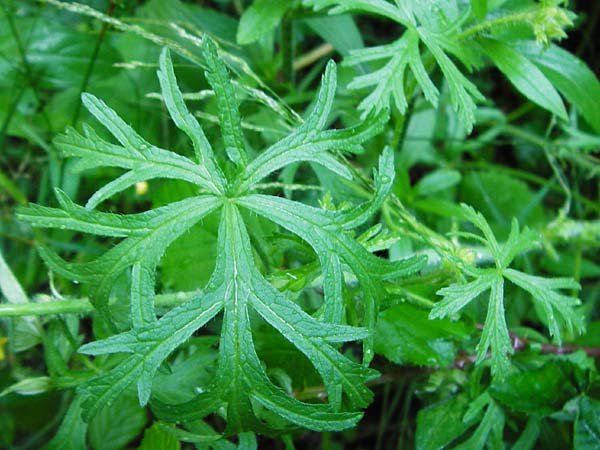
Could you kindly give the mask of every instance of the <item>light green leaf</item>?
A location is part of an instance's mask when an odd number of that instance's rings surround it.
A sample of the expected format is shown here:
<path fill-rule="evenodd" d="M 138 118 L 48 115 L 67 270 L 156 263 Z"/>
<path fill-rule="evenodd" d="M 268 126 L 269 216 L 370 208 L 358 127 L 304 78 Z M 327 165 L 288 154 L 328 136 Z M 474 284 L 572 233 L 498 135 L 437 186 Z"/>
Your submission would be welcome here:
<path fill-rule="evenodd" d="M 528 421 L 524 429 L 519 438 L 515 443 L 511 450 L 531 450 L 534 446 L 539 436 L 541 427 L 541 419 L 536 416 L 531 416 Z"/>
<path fill-rule="evenodd" d="M 444 296 L 443 300 L 435 304 L 429 315 L 430 319 L 447 317 L 457 313 L 469 303 L 476 298 L 482 293 L 490 289 L 496 278 L 495 274 L 485 274 L 468 283 L 464 284 L 453 284 L 447 287 L 440 289 L 436 294 Z"/>
<path fill-rule="evenodd" d="M 136 215 L 127 219 L 113 215 L 92 211 L 87 211 L 76 219 L 56 220 L 59 212 L 50 208 L 34 207 L 34 209 L 23 209 L 18 212 L 18 217 L 25 221 L 31 218 L 39 226 L 54 228 L 81 230 L 90 233 L 104 235 L 113 235 L 127 231 L 129 237 L 93 261 L 82 263 L 68 263 L 48 247 L 40 246 L 40 254 L 52 270 L 61 275 L 76 281 L 93 284 L 93 303 L 105 317 L 109 318 L 108 300 L 113 286 L 124 271 L 143 260 L 146 270 L 154 270 L 166 248 L 187 229 L 219 206 L 218 200 L 210 195 L 191 198 L 160 208 Z M 146 297 L 143 306 L 132 304 L 132 311 L 141 307 L 147 309 L 143 316 L 148 318 L 153 316 L 153 300 Z M 83 208 L 71 204 L 69 213 L 77 215 Z M 52 219 L 45 223 L 43 218 L 46 213 Z M 101 227 L 95 224 L 96 217 Z M 152 279 L 145 277 L 147 284 Z M 109 227 L 112 222 L 116 230 Z"/>
<path fill-rule="evenodd" d="M 117 146 L 101 139 L 90 127 L 84 126 L 84 136 L 70 128 L 64 135 L 55 138 L 54 143 L 64 156 L 80 158 L 72 169 L 78 171 L 100 167 L 117 167 L 130 170 L 123 175 L 107 185 L 96 193 L 88 200 L 86 207 L 92 209 L 103 201 L 131 186 L 138 182 L 158 178 L 167 178 L 180 179 L 197 185 L 211 192 L 219 192 L 207 170 L 184 157 L 153 146 L 136 148 Z"/>
<path fill-rule="evenodd" d="M 50 377 L 43 376 L 37 377 L 25 378 L 3 389 L 0 393 L 0 398 L 12 393 L 24 396 L 33 396 L 48 392 L 52 389 L 52 381 Z"/>
<path fill-rule="evenodd" d="M 570 278 L 545 278 L 526 274 L 509 267 L 515 257 L 538 245 L 538 234 L 525 229 L 522 233 L 519 229 L 517 221 L 513 220 L 508 240 L 502 245 L 498 242 L 485 217 L 470 207 L 462 204 L 462 215 L 482 232 L 483 236 L 465 232 L 457 234 L 483 243 L 488 249 L 495 263 L 495 268 L 485 269 L 479 268 L 459 262 L 465 272 L 475 279 L 463 284 L 455 283 L 438 291 L 444 298 L 433 307 L 429 315 L 430 319 L 447 317 L 458 312 L 485 291 L 491 290 L 486 318 L 480 342 L 477 347 L 477 363 L 482 363 L 491 348 L 491 368 L 494 375 L 502 377 L 508 372 L 510 366 L 508 357 L 513 351 L 505 318 L 504 297 L 504 277 L 531 294 L 534 302 L 540 306 L 551 335 L 561 342 L 561 329 L 565 326 L 570 334 L 584 332 L 584 321 L 581 312 L 573 308 L 580 303 L 578 299 L 558 293 L 557 289 L 578 289 L 580 285 Z"/>
<path fill-rule="evenodd" d="M 503 410 L 491 399 L 487 406 L 486 411 L 480 423 L 469 439 L 454 448 L 457 450 L 483 450 L 487 444 L 493 445 L 497 443 L 499 438 L 502 442 L 502 434 L 505 423 L 505 416 Z"/>
<path fill-rule="evenodd" d="M 418 181 L 414 188 L 416 195 L 423 196 L 431 196 L 431 195 L 451 188 L 460 182 L 461 178 L 460 172 L 449 169 L 439 169 L 428 174 Z"/>
<path fill-rule="evenodd" d="M 244 45 L 252 43 L 256 41 L 262 36 L 270 32 L 276 28 L 287 10 L 291 7 L 292 3 L 290 0 L 254 0 L 251 6 L 245 10 L 240 19 L 237 32 L 237 40 L 238 44 Z"/>
<path fill-rule="evenodd" d="M 331 266 L 329 255 L 336 254 L 350 269 L 357 276 L 363 294 L 365 326 L 372 331 L 376 321 L 377 301 L 383 293 L 374 280 L 395 278 L 408 275 L 420 269 L 424 262 L 423 258 L 416 257 L 394 262 L 384 261 L 374 256 L 344 232 L 344 213 L 321 210 L 304 205 L 300 205 L 285 199 L 261 195 L 252 195 L 240 199 L 240 204 L 277 223 L 308 242 L 319 256 L 323 268 Z M 369 362 L 373 355 L 372 337 L 365 341 L 365 359 Z M 332 273 L 327 275 L 329 281 L 325 288 L 336 289 L 331 281 Z M 325 292 L 326 301 L 329 295 Z M 337 283 L 343 283 L 338 278 Z"/>
<path fill-rule="evenodd" d="M 507 356 L 514 352 L 510 339 L 509 332 L 506 324 L 504 302 L 504 282 L 502 277 L 495 277 L 491 285 L 491 291 L 488 303 L 488 309 L 481 339 L 477 347 L 477 363 L 481 363 L 487 356 L 488 351 L 491 347 L 491 353 L 492 375 L 504 376 L 508 372 L 510 364 Z"/>
<path fill-rule="evenodd" d="M 470 15 L 469 10 L 461 15 L 454 12 L 452 7 L 439 6 L 423 2 L 397 2 L 393 3 L 382 0 L 305 0 L 303 4 L 319 9 L 334 5 L 330 13 L 342 13 L 350 11 L 377 14 L 400 24 L 406 29 L 400 38 L 394 42 L 382 46 L 352 51 L 346 63 L 355 65 L 370 61 L 389 59 L 381 68 L 373 72 L 357 76 L 348 86 L 352 89 L 372 88 L 370 94 L 360 103 L 359 108 L 363 113 L 363 118 L 373 111 L 377 112 L 388 108 L 393 101 L 400 113 L 405 114 L 410 98 L 415 93 L 413 80 L 421 90 L 425 97 L 433 106 L 437 107 L 439 92 L 429 76 L 431 62 L 424 63 L 420 48 L 421 42 L 427 47 L 448 83 L 451 103 L 467 131 L 471 131 L 475 121 L 476 101 L 482 101 L 484 97 L 473 83 L 466 78 L 445 52 L 448 52 L 459 58 L 469 69 L 478 61 L 476 52 L 463 41 L 459 41 L 457 32 Z M 411 68 L 412 79 L 405 78 L 406 68 Z"/>
<path fill-rule="evenodd" d="M 364 47 L 362 36 L 352 16 L 348 15 L 325 16 L 317 16 L 304 19 L 304 22 L 323 39 L 332 45 L 334 49 L 344 56 L 348 55 L 350 51 Z"/>
<path fill-rule="evenodd" d="M 365 344 L 365 362 L 372 358 L 372 333 L 382 281 L 407 275 L 423 267 L 423 257 L 391 262 L 375 257 L 347 232 L 365 222 L 383 203 L 392 188 L 394 174 L 393 151 L 386 148 L 374 175 L 376 191 L 370 201 L 335 212 L 319 210 L 297 202 L 253 193 L 256 183 L 283 166 L 300 161 L 318 162 L 350 178 L 350 172 L 330 151 L 359 151 L 359 144 L 380 130 L 385 119 L 381 114 L 356 127 L 332 131 L 325 130 L 335 91 L 335 65 L 329 64 L 317 102 L 303 125 L 248 164 L 237 106 L 226 68 L 218 58 L 215 45 L 205 36 L 204 53 L 208 68 L 207 77 L 217 98 L 221 128 L 226 154 L 240 168 L 228 179 L 223 176 L 201 128 L 185 107 L 167 51 L 161 54 L 159 76 L 164 102 L 176 125 L 192 140 L 199 163 L 149 145 L 100 100 L 86 96 L 86 103 L 122 145 L 115 145 L 101 140 L 87 127 L 85 137 L 72 131 L 58 141 L 65 154 L 80 158 L 78 168 L 119 167 L 129 171 L 95 193 L 85 208 L 73 203 L 62 191 L 56 191 L 61 209 L 33 205 L 18 211 L 19 218 L 39 227 L 64 229 L 124 239 L 95 260 L 84 263 L 67 262 L 46 246 L 39 251 L 51 269 L 70 279 L 91 284 L 91 300 L 109 324 L 113 325 L 108 298 L 123 274 L 130 273 L 130 329 L 81 346 L 80 353 L 95 355 L 125 354 L 98 359 L 100 374 L 78 386 L 84 420 L 106 416 L 115 402 L 135 383 L 140 406 L 151 402 L 154 415 L 168 421 L 194 421 L 217 411 L 226 411 L 227 434 L 289 430 L 291 424 L 318 430 L 340 430 L 355 425 L 373 396 L 365 383 L 377 373 L 341 354 L 337 345 L 362 339 Z M 258 268 L 245 221 L 238 208 L 248 208 L 297 234 L 315 248 L 320 260 L 326 287 L 325 298 L 327 305 L 318 319 L 311 316 L 285 294 L 272 287 Z M 215 269 L 203 290 L 157 319 L 154 309 L 156 269 L 167 247 L 204 218 L 220 209 Z M 272 383 L 254 348 L 251 311 L 303 353 L 325 384 L 328 401 L 322 404 L 304 403 Z M 219 313 L 223 312 L 216 372 L 202 391 L 165 399 L 164 390 L 157 389 L 158 396 L 152 397 L 154 378 L 166 359 Z M 121 215 L 96 211 L 91 208 L 133 182 L 158 176 L 183 180 L 196 186 L 189 197 L 139 214 Z M 346 266 L 357 276 L 363 293 L 362 327 L 345 325 L 343 289 Z M 255 440 L 249 435 L 243 435 L 244 446 L 252 449 Z"/>
<path fill-rule="evenodd" d="M 336 6 L 329 12 L 332 14 L 338 14 L 346 12 L 359 10 L 382 16 L 401 23 L 407 22 L 410 18 L 397 7 L 384 0 L 304 0 L 303 3 L 307 6 L 312 7 L 317 10 L 332 6 Z"/>
<path fill-rule="evenodd" d="M 443 400 L 420 410 L 417 415 L 417 426 L 415 438 L 415 448 L 418 450 L 438 450 L 447 447 L 452 441 L 466 432 L 469 427 L 462 419 L 466 409 L 467 403 L 467 399 L 463 396 L 458 396 Z"/>
<path fill-rule="evenodd" d="M 538 105 L 554 114 L 564 121 L 569 120 L 563 103 L 558 93 L 552 84 L 539 68 L 522 54 L 500 41 L 491 39 L 481 39 L 479 41 L 486 53 L 498 68 L 523 95 Z"/>
<path fill-rule="evenodd" d="M 488 1 L 486 0 L 470 0 L 470 1 L 474 16 L 479 20 L 480 20 L 484 19 L 487 14 L 488 6 Z"/>
<path fill-rule="evenodd" d="M 11 322 L 14 327 L 14 334 L 15 338 L 14 347 L 14 351 L 23 351 L 36 345 L 41 341 L 41 325 L 38 319 L 33 317 L 24 317 L 16 319 L 12 319 Z M 20 304 L 29 303 L 29 299 L 18 280 L 5 260 L 0 251 L 0 292 L 5 299 L 10 303 Z"/>
<path fill-rule="evenodd" d="M 23 289 L 2 255 L 0 252 L 0 290 L 9 303 L 28 303 L 29 300 Z"/>
<path fill-rule="evenodd" d="M 578 333 L 583 333 L 585 329 L 583 318 L 579 312 L 573 308 L 581 303 L 577 298 L 558 293 L 557 290 L 564 289 L 580 289 L 580 285 L 574 280 L 570 278 L 545 278 L 527 274 L 511 269 L 507 269 L 504 273 L 507 278 L 514 283 L 531 294 L 534 301 L 541 306 L 544 313 L 544 317 L 551 334 L 559 344 L 562 342 L 561 328 L 566 327 L 569 334 Z"/>
<path fill-rule="evenodd" d="M 456 353 L 453 341 L 462 340 L 468 336 L 466 328 L 461 323 L 448 320 L 440 321 L 430 321 L 427 317 L 427 312 L 410 305 L 405 304 L 391 307 L 380 313 L 376 327 L 375 342 L 375 351 L 396 364 L 415 364 L 425 366 L 444 367 L 452 364 Z"/>
<path fill-rule="evenodd" d="M 405 113 L 408 105 L 405 93 L 405 71 L 409 67 L 414 75 L 427 100 L 437 107 L 439 92 L 429 77 L 423 65 L 419 51 L 419 36 L 416 30 L 409 29 L 398 41 L 384 46 L 358 50 L 350 53 L 350 57 L 345 60 L 345 64 L 356 65 L 364 62 L 388 58 L 390 59 L 382 68 L 374 72 L 356 77 L 348 86 L 351 89 L 376 88 L 359 104 L 359 109 L 363 111 L 363 118 L 372 110 L 380 111 L 389 107 L 390 98 L 393 98 L 395 105 L 401 113 Z"/>
<path fill-rule="evenodd" d="M 182 130 L 192 141 L 198 162 L 201 167 L 205 167 L 207 172 L 211 174 L 219 192 L 224 192 L 225 178 L 218 164 L 216 163 L 211 145 L 207 140 L 201 127 L 194 116 L 188 110 L 180 90 L 177 84 L 169 51 L 166 47 L 161 53 L 160 62 L 160 70 L 157 72 L 164 100 L 170 115 L 176 126 Z"/>
<path fill-rule="evenodd" d="M 223 288 L 220 284 L 213 290 L 208 290 L 170 311 L 153 325 L 119 334 L 103 340 L 90 343 L 81 347 L 79 352 L 94 355 L 122 352 L 132 353 L 132 355 L 113 370 L 80 386 L 79 391 L 85 396 L 84 409 L 84 418 L 88 419 L 113 402 L 132 384 L 137 383 L 140 404 L 145 405 L 149 400 L 153 378 L 159 367 L 171 352 L 185 341 L 199 328 L 219 313 L 223 306 Z M 214 278 L 219 279 L 221 275 L 216 274 Z"/>

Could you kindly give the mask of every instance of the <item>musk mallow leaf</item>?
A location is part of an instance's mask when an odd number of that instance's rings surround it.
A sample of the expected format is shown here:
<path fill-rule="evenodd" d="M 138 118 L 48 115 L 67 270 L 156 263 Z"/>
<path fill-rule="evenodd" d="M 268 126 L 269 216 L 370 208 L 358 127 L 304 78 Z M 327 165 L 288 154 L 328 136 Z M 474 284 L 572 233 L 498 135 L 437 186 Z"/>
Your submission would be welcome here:
<path fill-rule="evenodd" d="M 546 278 L 527 274 L 510 267 L 515 257 L 538 246 L 540 241 L 537 233 L 528 229 L 520 230 L 516 219 L 513 219 L 510 233 L 505 243 L 499 243 L 484 216 L 469 206 L 462 204 L 463 217 L 470 222 L 481 232 L 481 236 L 473 233 L 459 233 L 461 236 L 476 240 L 484 244 L 495 262 L 495 268 L 480 268 L 464 265 L 464 272 L 474 278 L 466 283 L 455 283 L 439 290 L 437 294 L 443 296 L 442 300 L 435 304 L 429 315 L 430 319 L 441 318 L 456 314 L 482 294 L 489 291 L 487 315 L 483 326 L 481 339 L 477 347 L 477 363 L 483 362 L 487 357 L 489 351 L 492 373 L 496 376 L 505 376 L 510 369 L 509 355 L 513 352 L 505 314 L 504 297 L 505 279 L 531 294 L 533 301 L 539 305 L 550 333 L 558 344 L 562 343 L 562 330 L 566 329 L 570 334 L 583 332 L 585 327 L 583 314 L 575 308 L 581 302 L 576 298 L 559 293 L 561 289 L 575 290 L 580 288 L 579 284 L 571 278 Z"/>
<path fill-rule="evenodd" d="M 224 153 L 238 168 L 227 177 L 197 120 L 189 113 L 176 80 L 170 56 L 166 50 L 161 54 L 158 75 L 165 105 L 176 126 L 191 139 L 195 160 L 158 148 L 145 141 L 105 103 L 87 94 L 83 103 L 114 136 L 119 145 L 100 139 L 89 126 L 82 135 L 72 129 L 56 141 L 64 155 L 78 158 L 77 168 L 118 167 L 127 171 L 92 195 L 85 207 L 75 203 L 59 190 L 55 191 L 60 209 L 34 205 L 18 210 L 18 217 L 36 227 L 59 228 L 122 240 L 90 262 L 77 263 L 66 261 L 48 246 L 40 246 L 40 253 L 51 270 L 67 278 L 91 285 L 91 302 L 109 324 L 114 312 L 109 301 L 114 286 L 123 275 L 129 275 L 130 329 L 84 344 L 79 352 L 93 356 L 119 354 L 100 359 L 100 373 L 78 386 L 83 418 L 89 420 L 135 385 L 140 405 L 150 403 L 156 416 L 168 421 L 196 420 L 218 411 L 225 411 L 228 433 L 298 426 L 319 430 L 339 430 L 353 426 L 363 414 L 359 411 L 370 403 L 373 395 L 365 383 L 378 374 L 367 367 L 372 355 L 372 337 L 383 281 L 408 275 L 420 269 L 425 261 L 420 256 L 392 262 L 374 256 L 349 233 L 376 212 L 390 192 L 394 177 L 393 151 L 385 149 L 374 175 L 376 190 L 371 200 L 339 211 L 327 211 L 282 198 L 256 193 L 258 182 L 288 164 L 307 161 L 320 164 L 347 178 L 352 174 L 333 153 L 359 151 L 361 143 L 381 130 L 386 113 L 375 115 L 353 128 L 327 131 L 326 126 L 336 86 L 335 64 L 328 64 L 317 100 L 306 120 L 291 135 L 262 152 L 254 161 L 248 161 L 238 108 L 229 77 L 213 43 L 205 37 L 203 50 L 208 69 L 206 76 L 217 97 L 218 116 L 225 149 Z M 242 209 L 258 214 L 304 239 L 316 252 L 324 278 L 324 307 L 314 317 L 269 283 L 256 264 Z M 165 250 L 176 239 L 211 213 L 220 214 L 215 269 L 204 289 L 158 318 L 154 311 L 156 271 Z M 152 397 L 152 387 L 157 370 L 169 365 L 168 358 L 198 330 L 217 316 L 222 318 L 216 371 L 212 384 L 185 404 L 169 403 Z M 328 401 L 319 405 L 300 401 L 273 383 L 255 349 L 250 316 L 272 327 L 306 356 L 322 379 Z M 144 212 L 124 215 L 94 210 L 99 203 L 138 181 L 159 177 L 179 179 L 198 187 L 197 195 Z M 347 325 L 344 297 L 345 274 L 349 269 L 357 278 L 362 296 L 362 320 L 357 325 Z M 363 363 L 358 363 L 340 352 L 340 343 L 364 341 Z M 274 424 L 264 418 L 275 415 L 283 419 Z"/>
<path fill-rule="evenodd" d="M 470 132 L 475 122 L 476 102 L 484 100 L 483 96 L 475 85 L 464 76 L 462 72 L 448 54 L 452 54 L 470 69 L 477 60 L 477 56 L 468 44 L 460 41 L 458 30 L 470 15 L 470 10 L 466 10 L 464 14 L 454 17 L 441 6 L 428 2 L 390 2 L 383 0 L 304 0 L 304 5 L 319 9 L 333 7 L 329 13 L 360 12 L 378 15 L 396 22 L 404 27 L 405 31 L 396 41 L 375 47 L 353 50 L 344 63 L 354 66 L 370 61 L 387 61 L 379 68 L 369 73 L 358 75 L 347 87 L 357 90 L 370 88 L 370 94 L 363 99 L 359 106 L 364 118 L 373 113 L 387 109 L 393 103 L 401 114 L 405 114 L 413 92 L 408 87 L 412 81 L 406 76 L 409 72 L 429 103 L 437 108 L 439 92 L 428 73 L 430 63 L 435 63 L 443 74 L 449 89 L 451 103 L 466 129 Z M 421 44 L 427 49 L 433 58 L 430 62 L 421 48 Z"/>

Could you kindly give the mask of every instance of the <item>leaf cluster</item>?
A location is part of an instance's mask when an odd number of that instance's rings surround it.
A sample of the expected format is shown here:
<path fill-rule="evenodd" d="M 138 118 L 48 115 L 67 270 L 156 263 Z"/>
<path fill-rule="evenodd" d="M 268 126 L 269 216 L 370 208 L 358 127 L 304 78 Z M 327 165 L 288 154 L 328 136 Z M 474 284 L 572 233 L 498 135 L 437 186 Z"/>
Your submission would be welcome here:
<path fill-rule="evenodd" d="M 0 1 L 0 448 L 39 448 L 253 450 L 257 448 L 374 448 L 463 449 L 598 448 L 600 324 L 597 307 L 600 235 L 598 196 L 600 109 L 597 52 L 591 39 L 600 12 L 592 4 L 554 0 L 277 0 L 108 2 L 106 14 L 92 4 L 54 0 L 35 2 Z"/>

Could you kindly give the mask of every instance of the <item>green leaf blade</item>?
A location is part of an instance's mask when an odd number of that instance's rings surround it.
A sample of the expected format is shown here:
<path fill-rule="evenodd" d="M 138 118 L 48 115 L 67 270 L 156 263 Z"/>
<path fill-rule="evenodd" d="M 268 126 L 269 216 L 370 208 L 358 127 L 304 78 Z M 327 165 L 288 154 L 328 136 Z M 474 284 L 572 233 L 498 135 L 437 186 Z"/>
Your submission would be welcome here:
<path fill-rule="evenodd" d="M 251 44 L 256 41 L 262 36 L 274 30 L 279 24 L 285 13 L 291 5 L 290 0 L 255 0 L 249 8 L 244 11 L 239 21 L 236 38 L 238 44 L 243 45 Z"/>
<path fill-rule="evenodd" d="M 233 163 L 239 166 L 245 167 L 248 159 L 242 132 L 241 121 L 239 110 L 235 94 L 225 64 L 218 58 L 216 45 L 208 38 L 203 40 L 203 53 L 208 69 L 205 74 L 209 82 L 215 93 L 219 114 L 219 120 L 227 154 Z"/>
<path fill-rule="evenodd" d="M 561 99 L 558 93 L 552 84 L 541 71 L 528 59 L 523 55 L 498 40 L 488 39 L 482 39 L 479 41 L 486 53 L 498 68 L 525 97 L 563 120 L 568 120 L 567 112 Z"/>
<path fill-rule="evenodd" d="M 166 47 L 161 53 L 159 64 L 160 68 L 157 73 L 163 95 L 164 100 L 170 115 L 176 126 L 183 131 L 189 137 L 193 144 L 200 168 L 205 171 L 207 178 L 212 178 L 219 192 L 224 192 L 226 182 L 223 174 L 218 164 L 215 159 L 212 148 L 196 118 L 190 113 L 184 101 L 183 96 L 177 84 L 170 54 Z"/>
<path fill-rule="evenodd" d="M 516 49 L 537 65 L 544 74 L 562 94 L 570 102 L 576 107 L 594 131 L 600 132 L 600 82 L 592 70 L 581 60 L 567 51 L 553 44 L 546 48 L 542 48 L 534 42 L 524 41 L 517 44 Z"/>

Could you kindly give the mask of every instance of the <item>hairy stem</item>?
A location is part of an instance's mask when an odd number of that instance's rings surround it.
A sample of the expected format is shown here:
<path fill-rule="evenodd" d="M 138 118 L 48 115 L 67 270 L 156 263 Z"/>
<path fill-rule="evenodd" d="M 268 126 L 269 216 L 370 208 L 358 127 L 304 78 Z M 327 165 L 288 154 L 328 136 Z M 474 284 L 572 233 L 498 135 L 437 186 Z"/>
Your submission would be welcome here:
<path fill-rule="evenodd" d="M 89 314 L 96 310 L 87 298 L 82 298 L 58 300 L 46 295 L 38 296 L 38 299 L 42 301 L 19 304 L 0 304 L 0 317 L 45 316 L 43 315 L 66 314 Z M 166 294 L 160 294 L 155 297 L 155 306 L 158 308 L 167 308 L 179 305 L 198 293 L 197 291 Z"/>
<path fill-rule="evenodd" d="M 458 37 L 460 39 L 466 39 L 472 36 L 494 28 L 495 28 L 523 23 L 529 23 L 533 14 L 533 11 L 527 11 L 525 12 L 515 13 L 484 21 L 470 27 L 463 31 Z"/>

